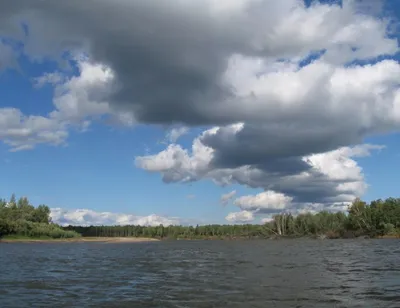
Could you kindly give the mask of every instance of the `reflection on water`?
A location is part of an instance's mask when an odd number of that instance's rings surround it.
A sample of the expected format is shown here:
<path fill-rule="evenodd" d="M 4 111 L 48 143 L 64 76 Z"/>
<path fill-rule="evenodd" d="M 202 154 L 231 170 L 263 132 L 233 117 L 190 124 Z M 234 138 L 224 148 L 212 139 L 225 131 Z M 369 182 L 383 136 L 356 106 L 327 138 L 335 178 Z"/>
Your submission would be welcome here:
<path fill-rule="evenodd" d="M 0 307 L 181 307 L 336 307 L 400 307 L 400 240 L 297 240 L 265 241 L 187 241 L 113 244 L 105 243 L 92 243 L 0 244 Z"/>

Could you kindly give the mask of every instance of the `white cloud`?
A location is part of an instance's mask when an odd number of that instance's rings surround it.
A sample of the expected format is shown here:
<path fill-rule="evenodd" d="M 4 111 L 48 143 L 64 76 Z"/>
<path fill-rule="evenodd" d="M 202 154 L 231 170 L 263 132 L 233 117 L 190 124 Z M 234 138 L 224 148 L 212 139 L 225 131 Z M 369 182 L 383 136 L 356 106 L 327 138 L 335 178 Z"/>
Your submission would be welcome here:
<path fill-rule="evenodd" d="M 36 88 L 40 88 L 46 85 L 46 84 L 55 85 L 59 84 L 60 83 L 64 80 L 64 76 L 60 73 L 58 72 L 54 72 L 50 73 L 48 72 L 46 73 L 45 73 L 41 76 L 37 77 L 33 79 L 34 85 Z"/>
<path fill-rule="evenodd" d="M 355 160 L 351 159 L 353 157 L 362 157 L 369 156 L 372 150 L 382 150 L 385 146 L 377 145 L 365 144 L 352 147 L 345 147 L 325 153 L 319 154 L 314 154 L 305 158 L 305 161 L 309 162 L 314 168 L 327 176 L 331 179 L 341 181 L 348 179 L 351 179 L 357 181 L 363 180 L 362 170 Z"/>
<path fill-rule="evenodd" d="M 273 219 L 272 217 L 266 217 L 261 219 L 261 223 L 264 224 L 271 222 Z"/>
<path fill-rule="evenodd" d="M 238 212 L 233 212 L 228 214 L 225 218 L 228 222 L 235 223 L 246 223 L 250 222 L 254 220 L 254 217 L 253 212 L 247 211 L 242 211 Z"/>
<path fill-rule="evenodd" d="M 396 38 L 388 37 L 390 20 L 361 10 L 358 1 L 344 1 L 343 5 L 317 3 L 308 7 L 300 0 L 268 1 L 258 0 L 216 1 L 186 1 L 176 0 L 169 3 L 175 10 L 166 14 L 166 3 L 150 2 L 143 0 L 132 2 L 118 1 L 113 4 L 116 14 L 105 24 L 100 17 L 110 12 L 110 4 L 106 1 L 98 2 L 95 7 L 83 2 L 73 6 L 60 2 L 50 4 L 20 0 L 17 4 L 2 4 L 2 32 L 24 43 L 24 53 L 32 58 L 48 56 L 58 59 L 67 49 L 73 53 L 84 50 L 94 62 L 111 68 L 114 77 L 108 102 L 115 107 L 124 107 L 140 122 L 170 124 L 174 123 L 222 125 L 237 122 L 266 122 L 270 117 L 279 122 L 292 116 L 309 116 L 317 118 L 324 115 L 320 106 L 325 103 L 330 116 L 343 116 L 348 111 L 360 110 L 359 105 L 376 103 L 377 98 L 384 99 L 387 105 L 394 87 L 389 82 L 398 83 L 397 61 L 380 61 L 370 69 L 344 66 L 354 60 L 366 60 L 385 55 L 395 55 L 399 48 Z M 29 37 L 23 38 L 10 28 L 21 20 L 29 26 Z M 324 52 L 319 60 L 300 69 L 299 62 L 317 52 Z M 344 87 L 347 95 L 336 97 L 334 93 Z M 372 88 L 364 86 L 371 80 Z M 377 81 L 382 76 L 385 80 Z M 186 26 L 180 27 L 182 21 Z"/>
<path fill-rule="evenodd" d="M 56 85 L 55 90 L 55 95 L 53 101 L 56 109 L 49 116 L 60 121 L 67 121 L 71 123 L 79 123 L 86 118 L 99 116 L 110 113 L 108 102 L 102 101 L 102 97 L 109 91 L 108 86 L 111 84 L 114 77 L 112 70 L 103 64 L 92 63 L 85 59 L 78 61 L 79 75 L 69 78 L 66 82 Z"/>
<path fill-rule="evenodd" d="M 205 147 L 199 139 L 195 139 L 192 148 L 192 155 L 190 155 L 188 151 L 183 149 L 180 145 L 172 144 L 168 146 L 165 150 L 155 155 L 144 156 L 135 158 L 136 167 L 137 166 L 146 170 L 156 172 L 162 172 L 164 181 L 169 182 L 186 182 L 195 180 L 200 178 L 202 173 L 208 173 L 209 164 L 212 157 L 212 149 Z"/>
<path fill-rule="evenodd" d="M 330 64 L 321 59 L 303 67 L 290 63 L 270 63 L 261 58 L 233 56 L 225 74 L 225 82 L 231 87 L 235 89 L 236 99 L 224 106 L 226 118 L 232 118 L 238 121 L 243 120 L 250 123 L 269 122 L 269 130 L 282 126 L 282 122 L 310 130 L 319 127 L 324 120 L 326 127 L 321 133 L 325 134 L 334 133 L 338 134 L 340 130 L 336 125 L 342 121 L 344 129 L 348 130 L 365 129 L 364 134 L 380 131 L 387 126 L 398 127 L 400 123 L 400 118 L 394 111 L 396 107 L 394 103 L 400 81 L 400 64 L 394 60 L 385 60 L 372 65 L 343 67 Z M 217 109 L 213 112 L 217 114 L 224 109 Z"/>
<path fill-rule="evenodd" d="M 60 145 L 64 144 L 65 140 L 68 136 L 68 132 L 64 123 L 56 121 L 50 118 L 41 116 L 32 116 L 34 115 L 27 116 L 23 115 L 20 110 L 13 108 L 0 108 L 0 140 L 3 140 L 6 144 L 10 145 L 13 151 L 25 150 L 34 148 L 38 144 L 43 144 Z"/>
<path fill-rule="evenodd" d="M 54 88 L 53 104 L 55 109 L 46 116 L 30 115 L 25 115 L 18 109 L 5 107 L 0 109 L 0 140 L 11 146 L 12 151 L 26 150 L 34 148 L 37 144 L 42 144 L 61 145 L 66 144 L 66 140 L 69 134 L 68 131 L 73 127 L 80 128 L 85 131 L 93 118 L 97 118 L 107 114 L 113 119 L 114 123 L 122 123 L 129 126 L 134 125 L 134 120 L 130 114 L 125 114 L 119 111 L 111 111 L 108 103 L 102 100 L 103 94 L 108 91 L 108 85 L 113 81 L 113 74 L 111 70 L 103 65 L 89 62 L 87 59 L 80 59 L 77 63 L 79 71 L 79 75 L 68 78 L 59 72 L 46 73 L 34 79 L 34 84 L 38 89 L 46 84 L 52 84 Z"/>
<path fill-rule="evenodd" d="M 220 199 L 220 202 L 225 205 L 230 201 L 231 201 L 236 194 L 236 190 L 234 190 L 230 192 L 222 195 Z"/>
<path fill-rule="evenodd" d="M 315 3 L 308 7 L 300 0 L 267 1 L 263 0 L 203 0 L 162 2 L 145 1 L 100 1 L 94 6 L 84 1 L 72 6 L 63 1 L 43 3 L 22 0 L 0 4 L 0 31 L 23 43 L 23 53 L 30 59 L 42 59 L 47 56 L 58 60 L 66 50 L 74 54 L 83 50 L 89 57 L 75 59 L 80 75 L 59 80 L 54 76 L 45 75 L 39 83 L 50 82 L 55 85 L 54 111 L 45 117 L 20 115 L 18 120 L 8 121 L 9 111 L 2 110 L 0 138 L 16 149 L 32 148 L 37 143 L 62 144 L 70 128 L 76 126 L 87 127 L 93 119 L 108 115 L 110 122 L 131 125 L 138 123 L 182 126 L 168 133 L 169 142 L 175 142 L 191 126 L 212 127 L 193 140 L 191 150 L 174 143 L 158 154 L 136 157 L 136 166 L 151 172 L 159 172 L 165 182 L 186 182 L 210 179 L 219 185 L 240 184 L 266 191 L 256 196 L 250 196 L 238 206 L 253 210 L 290 208 L 294 210 L 329 208 L 335 209 L 365 192 L 367 185 L 356 158 L 380 147 L 362 144 L 370 136 L 400 130 L 400 63 L 394 56 L 399 50 L 398 40 L 389 34 L 391 19 L 367 11 L 358 1 L 343 1 L 343 5 Z M 18 36 L 11 26 L 22 21 L 29 26 L 29 36 Z M 109 22 L 104 23 L 104 15 L 109 16 Z M 117 14 L 108 14 L 111 7 Z M 51 133 L 58 132 L 58 139 Z"/>
<path fill-rule="evenodd" d="M 182 136 L 188 133 L 189 129 L 186 127 L 180 127 L 178 128 L 174 128 L 172 129 L 168 132 L 166 137 L 168 141 L 174 143 Z"/>
<path fill-rule="evenodd" d="M 179 182 L 198 181 L 202 179 L 209 179 L 220 185 L 240 184 L 252 187 L 265 189 L 266 191 L 254 196 L 246 196 L 236 199 L 234 204 L 247 211 L 278 213 L 284 210 L 289 210 L 293 212 L 298 212 L 305 208 L 312 210 L 313 208 L 335 210 L 352 201 L 357 197 L 362 196 L 367 188 L 361 168 L 353 158 L 370 155 L 370 151 L 381 150 L 383 146 L 366 144 L 349 147 L 341 147 L 336 150 L 301 157 L 307 168 L 298 172 L 283 174 L 266 170 L 251 166 L 240 166 L 233 168 L 217 168 L 213 163 L 215 152 L 212 148 L 205 146 L 202 142 L 202 137 L 216 134 L 219 128 L 213 128 L 203 133 L 193 141 L 192 151 L 188 151 L 177 145 L 171 145 L 158 154 L 135 158 L 137 166 L 151 172 L 161 172 L 164 182 Z M 237 130 L 237 125 L 230 128 Z"/>
<path fill-rule="evenodd" d="M 138 216 L 130 214 L 126 214 L 106 212 L 99 212 L 88 209 L 67 210 L 59 208 L 52 208 L 50 216 L 51 216 L 53 222 L 63 226 L 72 225 L 86 226 L 95 225 L 130 225 L 153 226 L 157 226 L 161 224 L 165 226 L 172 225 L 179 225 L 180 221 L 178 218 L 164 217 L 153 214 L 148 216 Z"/>
<path fill-rule="evenodd" d="M 244 196 L 238 198 L 234 201 L 234 205 L 238 206 L 241 210 L 252 211 L 266 210 L 273 211 L 282 210 L 288 207 L 294 198 L 286 196 L 282 193 L 278 193 L 273 191 L 266 191 L 256 195 L 252 195 Z"/>
<path fill-rule="evenodd" d="M 209 165 L 213 156 L 213 149 L 207 147 L 201 142 L 200 138 L 196 138 L 193 142 L 191 154 L 180 146 L 181 145 L 173 144 L 169 145 L 165 150 L 155 155 L 141 156 L 135 158 L 136 166 L 152 172 L 161 172 L 165 182 L 187 182 L 197 180 L 206 175 L 209 171 Z M 202 136 L 215 133 L 218 128 L 214 128 L 203 132 Z"/>
<path fill-rule="evenodd" d="M 49 56 L 57 59 L 68 50 L 77 64 L 80 75 L 65 80 L 55 72 L 37 78 L 38 85 L 48 82 L 55 84 L 54 111 L 48 116 L 55 120 L 87 126 L 93 118 L 109 115 L 111 124 L 117 122 L 132 126 L 135 122 L 191 125 L 208 124 L 224 127 L 228 123 L 243 123 L 243 133 L 250 129 L 257 130 L 257 136 L 248 134 L 250 150 L 264 143 L 270 146 L 272 137 L 283 134 L 276 146 L 282 149 L 296 143 L 312 143 L 307 154 L 319 153 L 362 142 L 362 138 L 371 134 L 398 129 L 400 125 L 399 88 L 400 66 L 397 60 L 380 60 L 372 65 L 344 65 L 354 60 L 363 60 L 385 55 L 394 55 L 399 49 L 397 40 L 388 36 L 390 18 L 380 18 L 362 9 L 356 1 L 345 1 L 342 6 L 316 3 L 308 7 L 298 0 L 273 1 L 251 0 L 219 1 L 212 0 L 183 2 L 176 0 L 174 14 L 165 15 L 165 3 L 133 2 L 118 1 L 112 6 L 119 13 L 111 28 L 97 18 L 110 10 L 105 0 L 90 9 L 83 3 L 72 7 L 60 2 L 52 5 L 21 1 L 13 5 L 3 4 L 1 8 L 4 14 L 0 29 L 4 35 L 24 43 L 22 52 L 33 59 Z M 186 125 L 171 130 L 168 135 L 169 141 L 174 142 L 187 131 Z M 25 38 L 12 25 L 22 19 L 29 27 L 29 36 Z M 312 54 L 322 51 L 321 57 L 303 67 L 300 62 Z M 231 141 L 225 144 L 234 152 L 236 133 L 231 132 Z M 176 20 L 185 20 L 186 28 L 177 27 Z M 204 43 L 209 47 L 200 50 L 197 45 Z M 173 33 L 172 40 L 161 39 Z M 83 51 L 88 56 L 75 56 Z M 244 142 L 239 137 L 236 146 Z M 149 29 L 144 36 L 141 29 Z"/>

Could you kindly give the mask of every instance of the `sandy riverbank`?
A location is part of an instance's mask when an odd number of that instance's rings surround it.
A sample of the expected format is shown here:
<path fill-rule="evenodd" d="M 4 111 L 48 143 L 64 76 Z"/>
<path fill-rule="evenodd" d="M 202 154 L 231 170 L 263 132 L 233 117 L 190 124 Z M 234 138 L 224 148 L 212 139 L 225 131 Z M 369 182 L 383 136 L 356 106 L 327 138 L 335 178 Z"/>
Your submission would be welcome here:
<path fill-rule="evenodd" d="M 17 243 L 15 242 L 22 243 L 63 243 L 86 242 L 112 243 L 126 243 L 145 242 L 160 241 L 157 239 L 151 238 L 129 237 L 80 237 L 82 238 L 60 239 L 40 239 L 20 238 L 0 239 L 0 243 Z"/>

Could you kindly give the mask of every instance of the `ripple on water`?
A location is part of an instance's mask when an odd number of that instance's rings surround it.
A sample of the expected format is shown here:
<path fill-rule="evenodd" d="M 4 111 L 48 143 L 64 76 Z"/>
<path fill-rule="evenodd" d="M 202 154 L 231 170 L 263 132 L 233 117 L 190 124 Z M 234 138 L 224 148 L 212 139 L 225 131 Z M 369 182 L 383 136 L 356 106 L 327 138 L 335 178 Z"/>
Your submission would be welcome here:
<path fill-rule="evenodd" d="M 0 246 L 0 302 L 2 308 L 21 307 L 186 307 L 192 308 L 211 307 L 325 307 L 399 307 L 400 297 L 400 269 L 398 265 L 399 240 L 372 241 L 342 240 L 330 241 L 300 241 L 188 241 L 99 245 L 95 243 L 38 245 L 10 244 Z"/>

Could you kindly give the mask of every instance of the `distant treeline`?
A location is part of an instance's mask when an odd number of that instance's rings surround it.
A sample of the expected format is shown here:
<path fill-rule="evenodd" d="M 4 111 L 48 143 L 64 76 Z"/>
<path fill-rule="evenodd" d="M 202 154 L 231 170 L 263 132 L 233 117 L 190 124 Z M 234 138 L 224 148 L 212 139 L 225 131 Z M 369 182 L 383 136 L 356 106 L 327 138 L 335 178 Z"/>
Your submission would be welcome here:
<path fill-rule="evenodd" d="M 0 238 L 6 236 L 16 236 L 36 238 L 67 238 L 78 237 L 81 235 L 73 231 L 68 231 L 64 230 L 59 226 L 51 222 L 49 206 L 41 205 L 35 208 L 25 196 L 17 200 L 13 194 L 8 202 L 4 199 L 0 199 Z"/>
<path fill-rule="evenodd" d="M 98 237 L 151 237 L 165 239 L 178 239 L 251 238 L 292 237 L 312 237 L 345 238 L 363 236 L 375 237 L 387 235 L 392 236 L 400 236 L 400 199 L 389 198 L 385 200 L 372 201 L 369 205 L 357 198 L 349 208 L 347 213 L 332 213 L 324 211 L 314 214 L 308 213 L 295 216 L 289 213 L 285 213 L 274 216 L 271 221 L 263 225 L 252 224 L 236 225 L 214 225 L 190 226 L 162 226 L 148 227 L 131 225 L 123 226 L 72 226 L 64 227 L 64 230 L 75 231 L 83 236 Z"/>
<path fill-rule="evenodd" d="M 0 199 L 0 237 L 10 235 L 33 237 L 68 238 L 81 236 L 88 237 L 147 237 L 165 239 L 216 239 L 289 237 L 314 237 L 343 238 L 365 236 L 373 237 L 382 236 L 400 236 L 400 199 L 391 198 L 373 201 L 369 204 L 357 198 L 349 207 L 347 213 L 340 212 L 336 213 L 326 212 L 300 214 L 295 216 L 289 213 L 284 213 L 274 216 L 271 221 L 265 224 L 221 225 L 179 226 L 137 226 L 133 225 L 119 226 L 72 226 L 62 227 L 51 222 L 49 206 L 40 205 L 36 208 L 30 204 L 28 198 L 21 198 L 17 201 L 14 194 L 9 201 Z"/>

